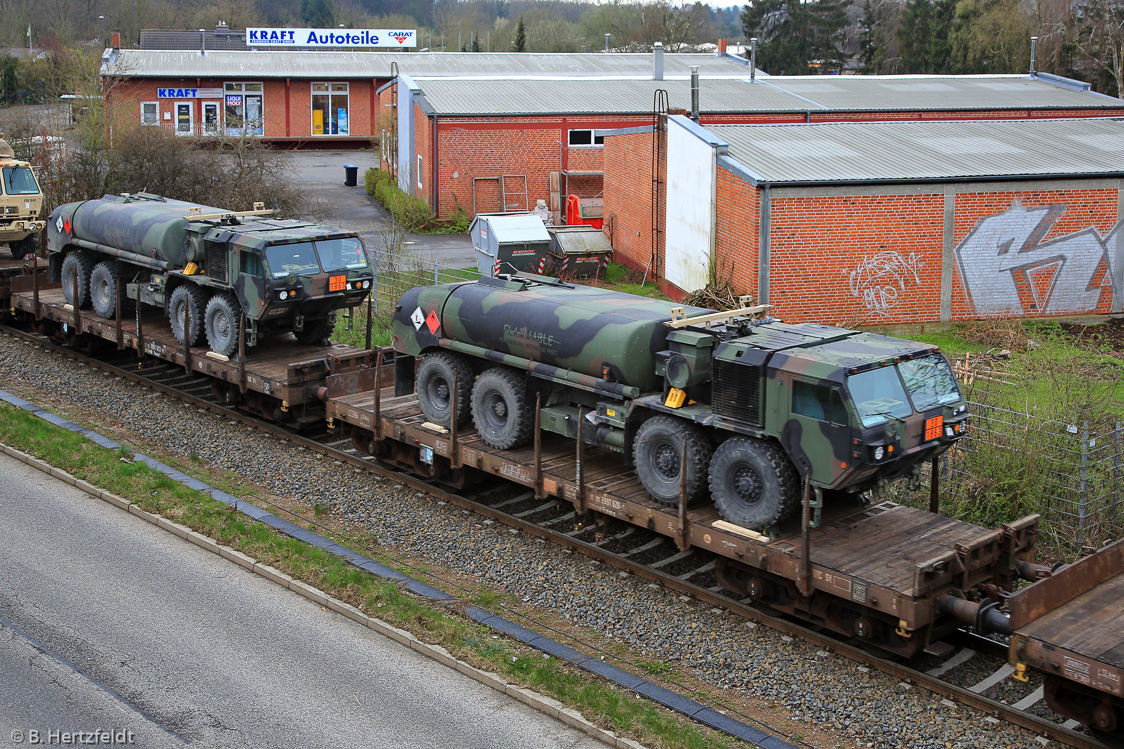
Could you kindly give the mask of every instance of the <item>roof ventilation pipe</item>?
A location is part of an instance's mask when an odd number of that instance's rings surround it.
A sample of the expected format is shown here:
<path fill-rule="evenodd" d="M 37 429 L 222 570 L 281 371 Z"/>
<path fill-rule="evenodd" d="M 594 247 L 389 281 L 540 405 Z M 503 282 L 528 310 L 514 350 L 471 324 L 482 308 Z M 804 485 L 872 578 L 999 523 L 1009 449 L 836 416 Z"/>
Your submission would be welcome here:
<path fill-rule="evenodd" d="M 200 57 L 206 57 L 206 33 L 207 33 L 204 29 L 200 29 L 200 38 L 201 44 L 199 54 Z"/>
<path fill-rule="evenodd" d="M 1030 59 L 1029 74 L 1032 78 L 1037 76 L 1036 65 L 1036 52 L 1038 37 L 1032 35 L 1031 40 L 1031 52 Z"/>
<path fill-rule="evenodd" d="M 700 121 L 699 108 L 699 79 L 698 66 L 691 66 L 691 119 L 697 123 Z"/>
<path fill-rule="evenodd" d="M 664 80 L 664 63 L 663 58 L 664 50 L 662 42 L 654 42 L 654 72 L 653 79 L 659 81 Z"/>
<path fill-rule="evenodd" d="M 750 39 L 751 48 L 750 69 L 751 67 L 750 76 L 750 81 L 755 83 L 756 63 L 756 56 L 758 39 L 755 37 Z"/>

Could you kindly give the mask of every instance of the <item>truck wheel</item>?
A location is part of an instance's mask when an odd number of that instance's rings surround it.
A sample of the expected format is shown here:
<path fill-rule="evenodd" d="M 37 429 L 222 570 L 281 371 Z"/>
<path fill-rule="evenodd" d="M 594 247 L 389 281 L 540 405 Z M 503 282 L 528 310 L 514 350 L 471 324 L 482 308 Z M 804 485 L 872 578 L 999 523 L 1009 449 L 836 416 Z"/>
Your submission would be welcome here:
<path fill-rule="evenodd" d="M 229 356 L 237 350 L 239 338 L 238 334 L 241 317 L 241 309 L 237 301 L 229 294 L 214 294 L 207 303 L 204 315 L 206 339 L 211 350 L 225 356 Z"/>
<path fill-rule="evenodd" d="M 294 331 L 294 335 L 300 343 L 307 345 L 327 345 L 335 327 L 336 319 L 335 311 L 331 311 L 326 318 L 306 321 L 301 331 Z"/>
<path fill-rule="evenodd" d="M 705 491 L 707 466 L 711 455 L 711 447 L 703 431 L 696 424 L 677 418 L 661 415 L 652 417 L 643 423 L 638 430 L 634 442 L 634 464 L 641 482 L 653 499 L 664 506 L 678 506 L 680 493 L 680 477 L 683 449 L 687 450 L 686 494 L 688 502 L 698 500 Z"/>
<path fill-rule="evenodd" d="M 83 251 L 72 251 L 63 260 L 61 270 L 61 281 L 66 302 L 81 309 L 88 308 L 90 304 L 90 279 L 94 265 L 94 259 L 87 253 Z M 74 280 L 77 276 L 77 303 L 74 299 Z"/>
<path fill-rule="evenodd" d="M 426 355 L 418 365 L 415 383 L 415 389 L 422 412 L 429 422 L 450 428 L 454 381 L 457 386 L 457 405 L 458 427 L 467 425 L 471 416 L 473 371 L 463 357 L 454 353 L 441 351 Z"/>
<path fill-rule="evenodd" d="M 478 377 L 472 389 L 472 414 L 475 426 L 482 440 L 491 447 L 506 450 L 524 445 L 532 436 L 534 415 L 527 405 L 525 385 L 520 375 L 504 367 L 494 367 L 487 370 Z"/>
<path fill-rule="evenodd" d="M 799 477 L 787 457 L 779 447 L 770 443 L 743 437 L 733 437 L 726 440 L 715 452 L 711 461 L 709 482 L 712 497 L 720 515 L 728 522 L 751 529 L 767 528 L 787 518 L 799 503 L 800 497 Z"/>
<path fill-rule="evenodd" d="M 200 342 L 206 301 L 206 293 L 200 288 L 190 283 L 185 283 L 173 290 L 167 308 L 167 313 L 172 331 L 177 341 L 182 345 L 185 341 L 184 331 L 185 325 L 185 316 L 190 313 L 190 324 L 188 330 L 188 345 L 193 346 Z"/>
<path fill-rule="evenodd" d="M 37 242 L 36 235 L 32 234 L 20 241 L 10 243 L 9 246 L 12 256 L 16 259 L 22 259 L 27 256 L 35 254 L 37 247 Z"/>
<path fill-rule="evenodd" d="M 104 260 L 95 266 L 90 277 L 90 288 L 91 304 L 96 314 L 103 319 L 113 319 L 116 315 L 116 298 L 118 281 L 113 263 Z"/>

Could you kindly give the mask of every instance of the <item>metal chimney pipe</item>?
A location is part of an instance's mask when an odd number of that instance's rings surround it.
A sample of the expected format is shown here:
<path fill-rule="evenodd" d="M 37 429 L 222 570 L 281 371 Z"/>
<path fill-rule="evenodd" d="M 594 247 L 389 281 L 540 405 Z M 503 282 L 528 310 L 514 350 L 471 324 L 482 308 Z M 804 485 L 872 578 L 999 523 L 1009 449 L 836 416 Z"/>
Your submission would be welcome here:
<path fill-rule="evenodd" d="M 699 81 L 698 66 L 691 66 L 691 119 L 697 123 L 700 121 L 699 108 Z"/>
<path fill-rule="evenodd" d="M 660 81 L 664 80 L 664 63 L 663 58 L 664 50 L 662 42 L 654 42 L 654 80 Z"/>
<path fill-rule="evenodd" d="M 755 37 L 750 39 L 751 47 L 751 56 L 750 63 L 751 71 L 750 78 L 751 82 L 755 82 L 756 62 L 757 44 L 759 40 Z"/>
<path fill-rule="evenodd" d="M 603 50 L 607 53 L 610 51 L 609 46 L 609 42 L 611 34 L 609 33 L 605 33 L 605 50 Z"/>
<path fill-rule="evenodd" d="M 1029 74 L 1032 77 L 1036 77 L 1037 73 L 1036 68 L 1036 50 L 1038 39 L 1036 36 L 1031 36 L 1031 50 Z"/>

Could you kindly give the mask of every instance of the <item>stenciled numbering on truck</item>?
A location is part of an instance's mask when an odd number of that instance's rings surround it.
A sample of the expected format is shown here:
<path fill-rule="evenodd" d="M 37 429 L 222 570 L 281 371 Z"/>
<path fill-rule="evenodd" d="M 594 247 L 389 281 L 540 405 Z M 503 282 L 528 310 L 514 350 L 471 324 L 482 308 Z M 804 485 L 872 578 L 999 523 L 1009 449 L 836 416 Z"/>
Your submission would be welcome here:
<path fill-rule="evenodd" d="M 61 283 L 67 302 L 82 308 L 92 307 L 99 317 L 112 320 L 117 314 L 118 284 L 124 284 L 124 299 L 164 308 L 177 341 L 197 345 L 205 334 L 210 349 L 225 356 L 236 352 L 242 332 L 247 346 L 254 346 L 265 334 L 292 332 L 302 344 L 325 343 L 334 327 L 336 310 L 361 304 L 371 289 L 374 277 L 361 240 L 353 233 L 300 221 L 266 218 L 274 212 L 256 204 L 253 211 L 237 212 L 139 193 L 66 204 L 54 210 L 49 219 L 48 240 L 51 280 Z"/>
<path fill-rule="evenodd" d="M 804 479 L 821 502 L 825 493 L 861 494 L 880 481 L 912 474 L 966 433 L 967 406 L 946 359 L 937 348 L 905 340 L 819 324 L 790 324 L 755 317 L 764 307 L 717 312 L 532 275 L 416 288 L 405 293 L 396 308 L 393 328 L 396 357 L 396 394 L 415 390 L 423 413 L 430 422 L 449 427 L 455 391 L 458 422 L 472 420 L 483 442 L 497 449 L 517 448 L 532 437 L 537 397 L 542 429 L 577 438 L 579 421 L 584 442 L 620 452 L 634 465 L 642 484 L 654 500 L 670 507 L 679 503 L 681 489 L 692 502 L 709 492 L 723 519 L 747 528 L 766 528 L 786 520 L 800 504 Z"/>

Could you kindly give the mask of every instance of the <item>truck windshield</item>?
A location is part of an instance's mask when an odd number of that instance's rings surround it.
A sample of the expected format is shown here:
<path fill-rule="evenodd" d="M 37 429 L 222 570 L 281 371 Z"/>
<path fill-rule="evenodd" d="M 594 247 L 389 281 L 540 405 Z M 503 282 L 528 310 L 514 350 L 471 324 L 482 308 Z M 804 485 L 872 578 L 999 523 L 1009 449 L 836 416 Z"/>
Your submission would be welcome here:
<path fill-rule="evenodd" d="M 270 245 L 266 248 L 266 260 L 272 278 L 281 278 L 291 274 L 306 276 L 314 275 L 320 272 L 320 268 L 312 242 L 302 242 L 290 244 Z"/>
<path fill-rule="evenodd" d="M 31 195 L 38 194 L 39 190 L 31 169 L 27 167 L 4 167 L 2 171 L 4 192 L 9 195 Z"/>
<path fill-rule="evenodd" d="M 864 427 L 870 427 L 887 421 L 890 417 L 903 418 L 911 415 L 913 411 L 906 393 L 895 367 L 888 366 L 859 373 L 848 377 L 848 388 L 855 403 Z"/>
<path fill-rule="evenodd" d="M 362 268 L 368 266 L 363 246 L 359 239 L 355 237 L 345 237 L 341 238 L 315 241 L 314 244 L 322 266 L 325 272 L 331 272 L 340 270 Z"/>
<path fill-rule="evenodd" d="M 952 403 L 961 399 L 961 394 L 952 372 L 943 356 L 935 354 L 920 358 L 901 362 L 898 367 L 916 410 L 921 411 L 940 405 Z"/>

